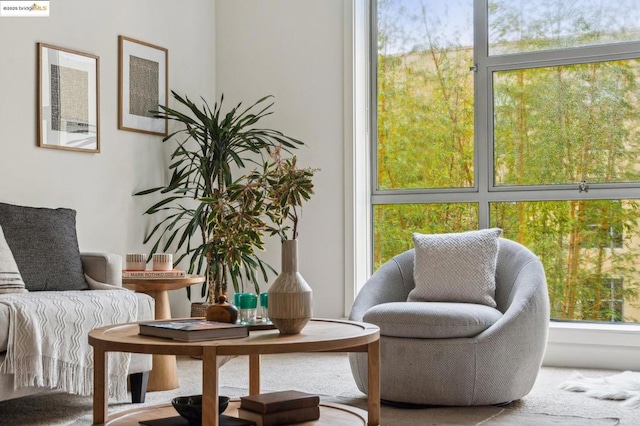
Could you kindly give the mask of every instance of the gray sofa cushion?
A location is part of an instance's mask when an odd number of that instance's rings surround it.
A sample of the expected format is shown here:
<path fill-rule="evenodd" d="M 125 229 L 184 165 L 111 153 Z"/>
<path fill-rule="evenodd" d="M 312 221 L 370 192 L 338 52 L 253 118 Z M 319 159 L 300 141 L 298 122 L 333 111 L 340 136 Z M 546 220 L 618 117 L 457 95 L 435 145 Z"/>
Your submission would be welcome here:
<path fill-rule="evenodd" d="M 6 240 L 13 254 L 26 287 L 29 291 L 82 290 L 88 289 L 88 285 L 85 280 L 78 246 L 76 230 L 75 211 L 70 209 L 61 208 L 57 209 L 26 207 L 0 203 L 0 225 L 3 229 Z"/>
<path fill-rule="evenodd" d="M 374 306 L 367 310 L 362 320 L 379 326 L 381 336 L 426 339 L 446 339 L 476 336 L 497 322 L 502 316 L 501 312 L 486 305 L 461 303 L 427 302 L 391 302 Z"/>

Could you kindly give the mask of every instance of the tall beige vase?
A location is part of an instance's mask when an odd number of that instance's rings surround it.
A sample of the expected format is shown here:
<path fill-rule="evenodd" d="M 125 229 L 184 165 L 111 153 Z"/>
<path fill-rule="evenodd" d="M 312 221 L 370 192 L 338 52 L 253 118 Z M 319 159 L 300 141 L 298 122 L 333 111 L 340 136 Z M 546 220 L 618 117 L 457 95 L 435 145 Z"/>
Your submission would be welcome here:
<path fill-rule="evenodd" d="M 282 265 L 281 272 L 268 291 L 268 306 L 269 318 L 281 334 L 299 334 L 312 317 L 312 290 L 298 271 L 297 257 L 298 259 L 297 240 L 283 240 L 282 247 Z"/>

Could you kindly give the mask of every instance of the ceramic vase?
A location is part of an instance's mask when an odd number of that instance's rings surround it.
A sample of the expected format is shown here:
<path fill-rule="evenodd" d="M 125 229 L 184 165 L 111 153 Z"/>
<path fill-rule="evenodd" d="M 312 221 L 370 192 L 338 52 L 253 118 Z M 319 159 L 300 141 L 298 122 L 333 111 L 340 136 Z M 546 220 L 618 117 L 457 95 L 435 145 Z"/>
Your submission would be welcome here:
<path fill-rule="evenodd" d="M 269 319 L 282 334 L 299 334 L 312 317 L 312 290 L 298 271 L 298 260 L 297 240 L 285 240 L 282 244 L 282 266 L 280 274 L 268 290 Z"/>

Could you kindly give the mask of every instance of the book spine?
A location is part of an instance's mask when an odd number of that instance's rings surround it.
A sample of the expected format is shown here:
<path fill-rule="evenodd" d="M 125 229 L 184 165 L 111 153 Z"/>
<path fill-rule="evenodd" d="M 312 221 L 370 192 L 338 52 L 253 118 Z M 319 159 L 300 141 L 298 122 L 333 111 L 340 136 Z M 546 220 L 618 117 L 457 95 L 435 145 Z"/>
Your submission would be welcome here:
<path fill-rule="evenodd" d="M 182 278 L 186 277 L 186 271 L 168 271 L 164 272 L 160 271 L 123 271 L 122 276 L 124 278 Z"/>

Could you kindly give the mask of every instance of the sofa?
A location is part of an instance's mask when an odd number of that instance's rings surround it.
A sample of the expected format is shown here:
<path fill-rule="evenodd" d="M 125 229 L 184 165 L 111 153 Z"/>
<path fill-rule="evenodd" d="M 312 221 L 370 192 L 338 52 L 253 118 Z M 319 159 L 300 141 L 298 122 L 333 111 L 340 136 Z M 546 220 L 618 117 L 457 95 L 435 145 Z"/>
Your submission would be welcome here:
<path fill-rule="evenodd" d="M 76 211 L 64 208 L 54 209 L 22 206 L 0 203 L 0 401 L 55 390 L 84 395 L 92 392 L 92 351 L 86 334 L 91 328 L 123 322 L 153 320 L 154 316 L 154 300 L 146 294 L 132 292 L 122 287 L 122 257 L 116 254 L 79 251 L 75 223 Z M 126 396 L 127 374 L 132 402 L 144 402 L 148 375 L 152 365 L 151 356 L 142 354 L 117 354 L 109 359 L 110 374 L 119 368 L 121 392 L 109 395 L 118 399 Z M 15 338 L 18 331 L 25 334 L 19 339 Z M 24 349 L 34 347 L 34 355 Z M 110 377 L 110 388 L 116 388 Z"/>

